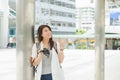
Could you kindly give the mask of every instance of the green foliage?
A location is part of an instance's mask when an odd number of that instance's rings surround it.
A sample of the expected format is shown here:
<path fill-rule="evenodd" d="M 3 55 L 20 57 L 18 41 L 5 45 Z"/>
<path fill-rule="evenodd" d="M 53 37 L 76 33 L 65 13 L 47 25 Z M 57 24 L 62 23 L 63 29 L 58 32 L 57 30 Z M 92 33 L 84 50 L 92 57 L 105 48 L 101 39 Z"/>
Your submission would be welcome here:
<path fill-rule="evenodd" d="M 84 30 L 76 29 L 76 34 L 83 34 L 87 31 Z"/>
<path fill-rule="evenodd" d="M 72 43 L 68 43 L 69 46 L 73 44 Z"/>
<path fill-rule="evenodd" d="M 82 43 L 75 46 L 77 47 L 75 48 L 80 49 L 86 49 L 86 47 L 85 43 Z"/>

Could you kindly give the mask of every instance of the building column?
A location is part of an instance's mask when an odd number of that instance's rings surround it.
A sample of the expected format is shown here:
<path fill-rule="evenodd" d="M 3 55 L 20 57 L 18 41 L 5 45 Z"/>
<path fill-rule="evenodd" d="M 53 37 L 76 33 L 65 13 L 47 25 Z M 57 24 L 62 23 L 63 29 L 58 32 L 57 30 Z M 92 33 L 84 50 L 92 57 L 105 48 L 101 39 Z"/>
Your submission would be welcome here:
<path fill-rule="evenodd" d="M 96 60 L 95 65 L 95 80 L 104 80 L 104 55 L 105 41 L 105 0 L 95 0 L 95 43 L 96 41 L 95 46 L 95 62 Z"/>
<path fill-rule="evenodd" d="M 32 69 L 29 61 L 32 50 L 32 26 L 34 26 L 34 13 L 35 9 L 34 8 L 35 3 L 34 1 L 36 0 L 17 0 L 16 5 L 16 15 L 17 13 L 16 20 L 17 24 L 16 29 L 16 41 L 17 39 L 16 46 L 17 44 L 16 49 L 17 49 L 16 53 L 16 57 L 17 61 L 16 60 L 17 68 L 17 80 L 33 80 L 32 71 Z"/>
<path fill-rule="evenodd" d="M 0 48 L 6 48 L 8 43 L 8 35 L 9 33 L 8 34 L 9 30 L 8 21 L 9 23 L 8 19 L 9 13 L 8 0 L 2 0 L 4 1 L 1 0 L 1 2 L 0 0 L 1 4 L 5 4 L 4 5 L 0 5 L 0 9 L 2 13 L 0 17 L 0 21 L 1 19 L 0 24 Z"/>

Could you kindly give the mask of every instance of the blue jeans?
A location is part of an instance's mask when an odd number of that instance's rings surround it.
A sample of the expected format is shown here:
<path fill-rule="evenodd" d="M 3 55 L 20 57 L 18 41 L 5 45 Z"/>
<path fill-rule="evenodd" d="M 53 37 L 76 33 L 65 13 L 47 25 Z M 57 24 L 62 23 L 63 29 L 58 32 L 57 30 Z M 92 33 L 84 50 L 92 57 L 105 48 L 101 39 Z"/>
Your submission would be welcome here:
<path fill-rule="evenodd" d="M 52 80 L 52 74 L 44 74 L 46 75 L 41 75 L 41 80 Z"/>

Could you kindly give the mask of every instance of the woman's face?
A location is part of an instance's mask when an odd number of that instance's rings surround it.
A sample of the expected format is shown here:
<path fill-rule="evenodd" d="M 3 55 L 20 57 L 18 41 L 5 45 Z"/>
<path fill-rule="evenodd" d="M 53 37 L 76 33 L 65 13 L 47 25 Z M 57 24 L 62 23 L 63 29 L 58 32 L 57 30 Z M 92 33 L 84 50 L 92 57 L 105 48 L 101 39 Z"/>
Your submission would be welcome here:
<path fill-rule="evenodd" d="M 52 35 L 52 32 L 48 29 L 50 28 L 45 27 L 44 29 L 43 27 L 42 33 L 42 37 L 45 39 L 50 39 Z"/>

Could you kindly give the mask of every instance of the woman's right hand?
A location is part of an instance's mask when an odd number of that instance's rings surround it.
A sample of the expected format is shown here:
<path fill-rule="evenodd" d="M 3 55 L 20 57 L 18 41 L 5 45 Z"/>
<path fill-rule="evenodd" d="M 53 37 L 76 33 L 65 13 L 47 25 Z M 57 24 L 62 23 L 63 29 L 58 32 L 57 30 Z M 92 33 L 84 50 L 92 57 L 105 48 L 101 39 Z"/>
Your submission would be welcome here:
<path fill-rule="evenodd" d="M 40 51 L 38 54 L 38 57 L 42 57 L 43 55 L 42 51 L 41 53 Z"/>
<path fill-rule="evenodd" d="M 33 63 L 33 66 L 35 66 L 39 65 L 42 59 L 43 53 L 41 52 L 39 52 L 37 58 L 36 57 Z"/>

